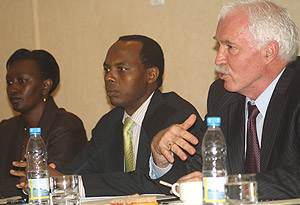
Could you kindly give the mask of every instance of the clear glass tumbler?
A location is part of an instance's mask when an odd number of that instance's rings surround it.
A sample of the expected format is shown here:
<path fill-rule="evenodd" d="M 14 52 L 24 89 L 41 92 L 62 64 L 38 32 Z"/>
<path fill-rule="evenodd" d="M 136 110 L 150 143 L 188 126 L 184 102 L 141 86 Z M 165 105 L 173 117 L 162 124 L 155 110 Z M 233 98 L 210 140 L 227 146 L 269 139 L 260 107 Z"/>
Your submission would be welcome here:
<path fill-rule="evenodd" d="M 225 188 L 226 204 L 235 205 L 253 204 L 257 204 L 257 189 L 256 174 L 240 174 L 236 175 L 228 175 L 228 179 L 226 185 L 225 183 Z"/>
<path fill-rule="evenodd" d="M 54 176 L 50 177 L 50 182 L 52 201 L 53 205 L 75 205 L 80 204 L 79 192 L 79 188 L 78 175 L 65 175 L 63 176 Z"/>

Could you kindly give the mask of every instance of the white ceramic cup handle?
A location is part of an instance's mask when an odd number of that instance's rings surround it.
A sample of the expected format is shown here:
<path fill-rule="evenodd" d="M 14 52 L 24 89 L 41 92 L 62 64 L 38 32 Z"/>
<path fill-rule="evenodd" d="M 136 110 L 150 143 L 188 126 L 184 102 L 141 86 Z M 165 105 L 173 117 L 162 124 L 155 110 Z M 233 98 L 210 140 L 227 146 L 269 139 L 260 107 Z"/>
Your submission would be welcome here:
<path fill-rule="evenodd" d="M 179 183 L 174 183 L 172 186 L 172 192 L 178 197 L 180 197 L 180 195 L 176 190 L 177 187 L 179 187 Z"/>

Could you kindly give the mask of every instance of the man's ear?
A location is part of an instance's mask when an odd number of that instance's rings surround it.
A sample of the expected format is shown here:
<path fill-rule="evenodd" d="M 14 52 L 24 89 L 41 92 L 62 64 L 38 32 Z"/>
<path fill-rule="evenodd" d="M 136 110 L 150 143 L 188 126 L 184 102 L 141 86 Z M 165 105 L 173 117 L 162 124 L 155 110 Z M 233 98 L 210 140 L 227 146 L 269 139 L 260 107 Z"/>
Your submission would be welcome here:
<path fill-rule="evenodd" d="M 159 71 L 158 67 L 150 67 L 152 68 L 147 68 L 147 81 L 149 84 L 154 83 L 157 81 L 159 75 Z"/>
<path fill-rule="evenodd" d="M 277 41 L 276 40 L 272 40 L 261 49 L 262 56 L 264 60 L 265 63 L 268 64 L 274 60 L 277 56 L 279 51 L 279 46 Z"/>
<path fill-rule="evenodd" d="M 51 79 L 47 79 L 43 81 L 43 89 L 42 93 L 45 97 L 46 96 L 48 95 L 51 88 L 53 84 L 53 81 Z"/>

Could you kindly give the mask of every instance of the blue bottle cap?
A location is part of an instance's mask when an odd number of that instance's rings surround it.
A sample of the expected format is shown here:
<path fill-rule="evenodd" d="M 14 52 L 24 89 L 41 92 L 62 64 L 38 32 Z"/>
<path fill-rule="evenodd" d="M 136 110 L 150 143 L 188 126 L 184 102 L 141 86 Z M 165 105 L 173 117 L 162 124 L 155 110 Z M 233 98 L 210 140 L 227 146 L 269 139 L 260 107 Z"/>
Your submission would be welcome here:
<path fill-rule="evenodd" d="M 220 126 L 221 122 L 221 118 L 219 117 L 207 117 L 207 126 Z"/>
<path fill-rule="evenodd" d="M 39 128 L 30 128 L 29 131 L 30 135 L 36 134 L 39 135 L 41 134 L 41 128 L 37 127 Z"/>

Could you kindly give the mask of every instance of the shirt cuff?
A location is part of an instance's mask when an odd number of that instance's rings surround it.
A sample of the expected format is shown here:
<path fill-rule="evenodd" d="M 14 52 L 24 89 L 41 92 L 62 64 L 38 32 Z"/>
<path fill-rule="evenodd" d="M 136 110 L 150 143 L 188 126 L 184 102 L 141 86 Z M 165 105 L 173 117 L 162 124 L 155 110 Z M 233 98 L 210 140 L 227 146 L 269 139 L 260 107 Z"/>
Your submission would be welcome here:
<path fill-rule="evenodd" d="M 151 179 L 157 179 L 163 176 L 164 175 L 172 168 L 173 164 L 169 163 L 169 165 L 167 167 L 163 168 L 158 167 L 154 162 L 152 154 L 152 152 L 149 160 L 149 175 Z M 173 157 L 173 152 L 172 155 Z"/>
<path fill-rule="evenodd" d="M 22 190 L 23 194 L 27 196 L 29 194 L 25 192 L 23 188 Z"/>

